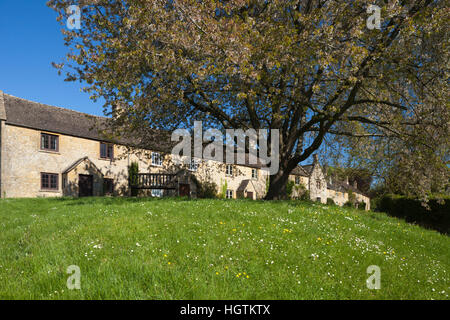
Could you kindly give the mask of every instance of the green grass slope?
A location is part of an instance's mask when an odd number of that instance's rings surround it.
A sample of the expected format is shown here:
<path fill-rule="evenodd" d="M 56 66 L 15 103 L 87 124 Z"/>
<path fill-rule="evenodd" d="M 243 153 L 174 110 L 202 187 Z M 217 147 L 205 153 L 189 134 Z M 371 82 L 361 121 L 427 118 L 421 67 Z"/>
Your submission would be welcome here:
<path fill-rule="evenodd" d="M 448 299 L 450 263 L 449 238 L 434 231 L 429 231 L 382 214 L 302 202 L 281 202 L 170 199 L 152 200 L 94 198 L 90 199 L 36 199 L 0 200 L 0 299 Z M 367 269 L 371 265 L 378 265 L 381 271 L 381 290 L 370 290 L 366 287 Z M 81 290 L 68 290 L 66 283 L 69 276 L 66 272 L 69 265 L 78 265 L 81 271 Z"/>

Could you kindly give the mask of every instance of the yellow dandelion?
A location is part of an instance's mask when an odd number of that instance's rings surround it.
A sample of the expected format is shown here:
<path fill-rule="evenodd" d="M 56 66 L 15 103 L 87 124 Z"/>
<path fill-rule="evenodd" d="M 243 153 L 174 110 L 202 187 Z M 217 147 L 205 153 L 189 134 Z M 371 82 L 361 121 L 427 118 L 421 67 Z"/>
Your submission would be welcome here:
<path fill-rule="evenodd" d="M 216 275 L 219 275 L 219 272 L 216 272 Z"/>

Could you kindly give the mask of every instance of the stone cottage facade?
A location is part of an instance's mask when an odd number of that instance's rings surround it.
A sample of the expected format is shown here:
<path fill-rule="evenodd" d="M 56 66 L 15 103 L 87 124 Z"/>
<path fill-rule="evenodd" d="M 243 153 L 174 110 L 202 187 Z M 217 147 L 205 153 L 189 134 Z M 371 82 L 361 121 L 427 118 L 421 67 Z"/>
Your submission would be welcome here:
<path fill-rule="evenodd" d="M 172 159 L 171 150 L 172 144 L 161 137 L 156 137 L 147 149 L 126 148 L 133 141 L 107 141 L 100 132 L 107 119 L 30 101 L 5 94 L 0 90 L 0 193 L 2 198 L 31 197 L 39 197 L 125 195 L 129 194 L 128 166 L 134 162 L 138 163 L 142 183 L 159 183 L 163 188 L 144 190 L 155 197 L 169 194 L 196 197 L 201 184 L 209 183 L 216 186 L 217 193 L 227 198 L 241 198 L 260 199 L 265 196 L 268 177 L 267 172 L 258 165 L 244 165 L 219 163 L 213 160 L 203 160 L 192 159 L 190 165 L 175 165 Z M 370 200 L 353 186 L 342 184 L 329 184 L 316 156 L 314 162 L 307 166 L 299 166 L 292 172 L 290 179 L 297 185 L 309 190 L 311 199 L 325 203 L 328 197 L 334 199 L 335 203 L 341 205 L 348 201 L 348 190 L 352 190 L 356 195 L 358 201 L 367 203 L 366 210 Z"/>

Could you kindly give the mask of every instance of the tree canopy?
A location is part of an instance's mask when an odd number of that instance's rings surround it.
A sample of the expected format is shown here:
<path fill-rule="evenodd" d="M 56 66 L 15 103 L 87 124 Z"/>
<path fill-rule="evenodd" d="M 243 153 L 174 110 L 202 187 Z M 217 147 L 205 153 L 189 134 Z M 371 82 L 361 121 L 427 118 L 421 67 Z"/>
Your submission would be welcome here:
<path fill-rule="evenodd" d="M 280 129 L 280 171 L 271 176 L 267 199 L 273 199 L 285 194 L 285 185 L 290 172 L 320 147 L 327 137 L 341 137 L 354 146 L 360 156 L 375 154 L 379 143 L 394 141 L 405 154 L 419 151 L 442 160 L 442 152 L 448 149 L 449 118 L 448 105 L 448 10 L 444 1 L 418 0 L 367 1 L 297 0 L 120 0 L 113 1 L 82 0 L 74 2 L 81 7 L 81 29 L 63 30 L 68 48 L 68 63 L 55 65 L 66 73 L 67 79 L 83 81 L 94 99 L 104 97 L 109 113 L 112 106 L 122 106 L 112 125 L 121 134 L 144 134 L 151 127 L 170 129 L 182 126 L 191 127 L 194 120 L 200 120 L 219 129 L 231 128 Z M 369 29 L 367 7 L 374 4 L 381 8 L 381 28 Z M 59 12 L 59 18 L 64 25 L 70 13 L 65 10 L 74 0 L 51 0 L 47 4 Z M 439 141 L 440 151 L 431 143 L 436 136 Z"/>

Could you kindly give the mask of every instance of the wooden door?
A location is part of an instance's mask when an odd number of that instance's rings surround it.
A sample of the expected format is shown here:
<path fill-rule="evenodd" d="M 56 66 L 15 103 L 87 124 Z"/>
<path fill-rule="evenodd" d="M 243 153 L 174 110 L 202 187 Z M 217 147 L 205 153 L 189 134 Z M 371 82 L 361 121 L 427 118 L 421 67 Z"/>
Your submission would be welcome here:
<path fill-rule="evenodd" d="M 253 192 L 247 192 L 247 198 L 249 199 L 253 199 Z"/>
<path fill-rule="evenodd" d="M 79 175 L 79 197 L 86 197 L 93 196 L 93 176 L 91 175 Z"/>
<path fill-rule="evenodd" d="M 179 196 L 190 196 L 190 185 L 188 184 L 180 184 L 179 187 Z"/>

